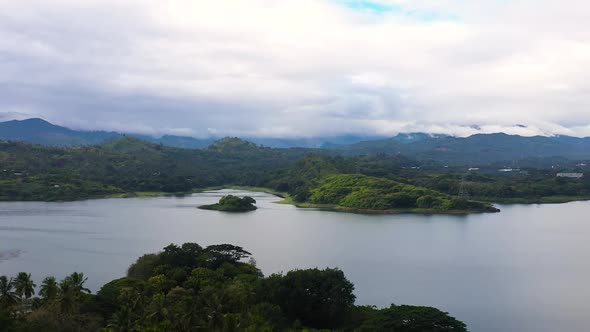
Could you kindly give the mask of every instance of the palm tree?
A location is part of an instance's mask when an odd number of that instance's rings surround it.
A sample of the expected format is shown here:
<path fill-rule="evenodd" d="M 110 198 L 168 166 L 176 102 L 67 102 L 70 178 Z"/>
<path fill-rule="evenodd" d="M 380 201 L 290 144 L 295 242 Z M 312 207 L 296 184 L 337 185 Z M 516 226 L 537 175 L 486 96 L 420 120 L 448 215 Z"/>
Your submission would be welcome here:
<path fill-rule="evenodd" d="M 62 313 L 72 313 L 76 311 L 78 307 L 81 297 L 83 293 L 90 293 L 89 289 L 84 287 L 84 284 L 87 280 L 83 273 L 75 272 L 70 275 L 64 278 L 59 284 L 59 292 L 58 303 Z"/>
<path fill-rule="evenodd" d="M 54 299 L 57 295 L 59 290 L 59 288 L 55 277 L 51 276 L 45 278 L 42 283 L 41 286 L 39 293 L 43 299 L 48 300 Z"/>
<path fill-rule="evenodd" d="M 18 302 L 18 294 L 14 290 L 14 281 L 11 277 L 9 280 L 6 276 L 0 276 L 0 304 L 8 307 L 13 305 Z"/>
<path fill-rule="evenodd" d="M 154 295 L 150 304 L 147 309 L 147 313 L 146 318 L 154 324 L 157 325 L 166 322 L 169 314 L 169 312 L 165 302 L 165 295 L 161 293 Z"/>
<path fill-rule="evenodd" d="M 70 313 L 74 312 L 77 306 L 77 301 L 78 297 L 75 291 L 72 283 L 68 276 L 59 282 L 59 290 L 58 303 L 61 313 Z"/>
<path fill-rule="evenodd" d="M 84 287 L 84 283 L 86 282 L 88 278 L 84 276 L 84 273 L 78 272 L 73 272 L 70 276 L 66 277 L 76 295 L 79 295 L 84 292 L 85 293 L 90 293 L 91 291 L 87 288 Z"/>
<path fill-rule="evenodd" d="M 124 305 L 115 313 L 114 313 L 107 326 L 109 328 L 113 331 L 120 332 L 125 332 L 136 331 L 137 327 L 136 320 L 132 318 L 132 314 L 130 309 Z"/>
<path fill-rule="evenodd" d="M 36 285 L 33 281 L 30 273 L 20 272 L 14 281 L 15 288 L 17 295 L 21 298 L 29 299 L 35 294 L 35 290 Z"/>

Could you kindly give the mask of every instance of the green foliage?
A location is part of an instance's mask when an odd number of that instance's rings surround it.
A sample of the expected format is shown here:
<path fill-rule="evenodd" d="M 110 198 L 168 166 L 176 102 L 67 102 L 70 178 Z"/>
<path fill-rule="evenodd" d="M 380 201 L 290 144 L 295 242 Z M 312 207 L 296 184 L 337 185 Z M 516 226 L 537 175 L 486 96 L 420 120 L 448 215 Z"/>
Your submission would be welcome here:
<path fill-rule="evenodd" d="M 28 299 L 32 297 L 35 292 L 34 290 L 36 286 L 31 277 L 31 273 L 20 272 L 14 280 L 15 290 L 16 293 L 19 297 Z"/>
<path fill-rule="evenodd" d="M 339 174 L 328 176 L 320 181 L 317 187 L 312 189 L 308 202 L 315 204 L 326 204 L 362 210 L 379 210 L 412 209 L 417 208 L 438 211 L 460 210 L 479 211 L 491 210 L 487 204 L 470 201 L 456 199 L 450 196 L 431 190 L 401 183 L 390 180 L 362 175 Z"/>
<path fill-rule="evenodd" d="M 228 195 L 221 198 L 218 203 L 210 205 L 205 205 L 198 207 L 202 209 L 222 211 L 229 212 L 244 212 L 256 210 L 258 208 L 254 205 L 256 202 L 251 196 L 246 196 L 242 198 L 232 195 Z"/>
<path fill-rule="evenodd" d="M 544 202 L 545 198 L 561 196 L 567 200 L 590 197 L 590 177 L 579 179 L 555 178 L 555 171 L 529 169 L 528 175 L 494 176 L 487 172 L 483 174 L 471 174 L 465 177 L 465 190 L 473 197 L 483 201 L 506 202 Z M 458 195 L 462 175 L 450 173 L 437 174 L 432 172 L 424 174 L 415 174 L 402 180 L 418 186 L 425 187 L 451 195 Z"/>
<path fill-rule="evenodd" d="M 322 329 L 372 331 L 465 331 L 464 324 L 433 308 L 404 306 L 395 306 L 380 310 L 370 307 L 355 307 L 354 302 L 353 285 L 339 269 L 315 269 L 290 271 L 286 274 L 275 274 L 265 278 L 252 262 L 244 262 L 252 255 L 241 247 L 228 244 L 214 245 L 203 248 L 195 243 L 186 243 L 180 246 L 170 244 L 161 253 L 144 255 L 129 269 L 129 273 L 140 275 L 141 280 L 129 276 L 108 282 L 94 295 L 89 294 L 84 285 L 86 278 L 84 274 L 75 272 L 58 282 L 52 276 L 44 279 L 41 288 L 42 299 L 32 299 L 39 303 L 25 310 L 26 292 L 20 299 L 13 286 L 15 280 L 22 279 L 29 286 L 30 274 L 19 274 L 16 279 L 0 276 L 0 331 L 56 332 L 99 331 L 223 331 L 309 331 Z"/>
<path fill-rule="evenodd" d="M 293 321 L 298 320 L 304 325 L 319 328 L 327 328 L 332 329 L 340 327 L 344 324 L 353 307 L 355 297 L 352 292 L 354 288 L 353 284 L 347 280 L 342 271 L 337 269 L 310 269 L 290 271 L 285 275 L 275 274 L 265 279 L 260 285 L 263 300 L 278 305 L 288 318 Z"/>
<path fill-rule="evenodd" d="M 358 309 L 367 317 L 356 330 L 360 332 L 381 331 L 420 332 L 430 331 L 435 332 L 467 332 L 465 324 L 460 321 L 437 309 L 429 307 L 401 305 L 402 306 L 391 305 L 391 307 L 384 309 L 376 309 L 372 307 L 362 307 Z"/>
<path fill-rule="evenodd" d="M 111 196 L 131 196 L 137 192 L 158 192 L 183 193 L 206 187 L 230 185 L 265 187 L 290 194 L 295 202 L 309 202 L 312 192 L 327 176 L 341 174 L 358 174 L 387 179 L 401 183 L 422 187 L 454 196 L 458 193 L 465 168 L 445 168 L 436 162 L 424 160 L 418 162 L 398 154 L 376 154 L 344 157 L 336 155 L 342 150 L 276 149 L 266 148 L 235 138 L 223 139 L 202 150 L 178 149 L 150 143 L 132 137 L 121 137 L 99 145 L 64 148 L 47 147 L 22 143 L 0 141 L 0 200 L 35 200 L 48 201 L 75 200 Z M 467 177 L 466 188 L 473 198 L 488 201 L 504 201 L 541 202 L 556 196 L 561 200 L 590 197 L 590 176 L 580 180 L 555 178 L 555 170 L 527 170 L 529 176 L 499 176 L 496 167 L 493 174 L 489 172 L 483 175 L 472 174 Z M 450 208 L 446 201 L 436 199 L 437 195 L 426 194 L 435 198 L 432 202 L 425 198 L 412 204 L 413 196 L 393 195 L 386 200 L 366 202 L 365 206 L 381 210 L 383 206 L 417 206 L 422 209 L 444 210 Z M 371 192 L 364 192 L 351 199 L 356 202 L 364 201 Z M 552 159 L 555 163 L 566 162 Z"/>
<path fill-rule="evenodd" d="M 82 199 L 134 192 L 189 192 L 197 188 L 230 184 L 250 186 L 266 186 L 307 153 L 306 149 L 277 149 L 261 148 L 243 141 L 239 145 L 222 140 L 210 149 L 194 150 L 167 147 L 128 137 L 121 137 L 100 145 L 64 148 L 46 147 L 22 143 L 0 141 L 0 200 L 41 200 L 45 201 Z"/>

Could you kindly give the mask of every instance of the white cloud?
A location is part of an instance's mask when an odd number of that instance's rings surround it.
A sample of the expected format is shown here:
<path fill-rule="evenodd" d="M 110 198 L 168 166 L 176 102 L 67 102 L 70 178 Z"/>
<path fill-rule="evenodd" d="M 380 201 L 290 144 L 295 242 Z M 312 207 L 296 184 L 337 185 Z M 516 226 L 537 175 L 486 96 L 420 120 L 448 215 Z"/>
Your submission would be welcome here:
<path fill-rule="evenodd" d="M 590 73 L 590 40 L 587 35 L 590 4 L 577 0 L 565 4 L 547 0 L 452 0 L 373 0 L 374 4 L 395 5 L 397 10 L 380 13 L 354 9 L 331 0 L 167 1 L 140 0 L 128 1 L 0 1 L 0 109 L 34 109 L 37 115 L 67 125 L 101 126 L 110 129 L 138 128 L 141 132 L 207 134 L 241 134 L 268 136 L 303 136 L 340 133 L 393 134 L 399 131 L 447 132 L 460 135 L 499 131 L 526 135 L 545 134 L 590 135 L 590 98 L 586 80 Z"/>

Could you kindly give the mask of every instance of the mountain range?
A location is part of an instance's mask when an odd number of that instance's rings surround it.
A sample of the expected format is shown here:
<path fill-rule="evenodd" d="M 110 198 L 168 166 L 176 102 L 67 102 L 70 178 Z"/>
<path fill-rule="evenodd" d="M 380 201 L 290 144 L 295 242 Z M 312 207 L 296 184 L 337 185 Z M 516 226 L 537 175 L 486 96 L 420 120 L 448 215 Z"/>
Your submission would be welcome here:
<path fill-rule="evenodd" d="M 456 137 L 448 135 L 436 135 L 424 133 L 401 133 L 393 137 L 385 138 L 374 136 L 342 135 L 343 136 L 293 139 L 287 138 L 254 138 L 244 137 L 243 139 L 259 145 L 276 148 L 290 148 L 294 147 L 319 148 L 343 155 L 388 154 L 402 154 L 418 160 L 434 160 L 445 163 L 479 165 L 522 160 L 560 158 L 567 158 L 577 160 L 590 160 L 590 138 L 582 138 L 566 136 L 539 136 L 527 137 L 502 133 L 488 134 L 478 134 L 467 137 Z M 201 138 L 167 135 L 160 137 L 139 134 L 102 131 L 87 131 L 75 130 L 52 124 L 42 119 L 34 118 L 25 120 L 14 120 L 0 123 L 0 140 L 21 141 L 52 146 L 71 146 L 99 144 L 118 137 L 127 136 L 138 138 L 142 140 L 167 146 L 183 148 L 206 148 L 220 139 L 219 137 Z"/>
<path fill-rule="evenodd" d="M 160 137 L 131 133 L 121 133 L 109 131 L 89 131 L 75 130 L 56 125 L 39 118 L 31 118 L 31 119 L 0 122 L 0 140 L 20 141 L 52 146 L 70 146 L 98 144 L 117 137 L 130 136 L 154 143 L 160 143 L 167 146 L 183 148 L 205 148 L 221 137 L 197 138 L 185 136 L 164 135 Z M 342 136 L 307 138 L 276 138 L 242 137 L 244 139 L 260 145 L 277 148 L 303 147 L 316 148 L 335 145 L 350 144 L 365 140 L 379 139 L 383 137 L 375 136 L 341 135 Z"/>

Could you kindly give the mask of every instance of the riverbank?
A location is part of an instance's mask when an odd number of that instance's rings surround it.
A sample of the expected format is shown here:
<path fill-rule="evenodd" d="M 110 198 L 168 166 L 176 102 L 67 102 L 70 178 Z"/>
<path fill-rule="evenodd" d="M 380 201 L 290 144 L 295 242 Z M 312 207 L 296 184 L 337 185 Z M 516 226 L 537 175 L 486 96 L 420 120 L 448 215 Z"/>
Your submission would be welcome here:
<path fill-rule="evenodd" d="M 353 208 L 335 205 L 325 204 L 297 203 L 293 203 L 293 205 L 299 208 L 303 208 L 316 209 L 324 211 L 329 211 L 362 214 L 408 214 L 431 215 L 462 215 L 486 213 L 496 213 L 501 212 L 501 210 L 491 206 L 488 210 L 440 210 L 417 208 L 405 208 L 381 210 Z"/>
<path fill-rule="evenodd" d="M 276 191 L 269 188 L 259 187 L 237 186 L 220 186 L 216 187 L 209 187 L 198 190 L 198 192 L 203 192 L 227 189 L 236 190 L 242 190 L 256 192 L 261 192 L 274 195 L 283 199 L 272 203 L 283 204 L 292 205 L 298 208 L 318 209 L 318 210 L 350 213 L 363 214 L 411 214 L 434 215 L 463 215 L 479 213 L 495 213 L 500 212 L 500 210 L 492 206 L 487 210 L 440 210 L 417 208 L 407 208 L 380 210 L 353 208 L 328 204 L 316 204 L 301 202 L 295 202 L 294 200 L 288 193 Z"/>
<path fill-rule="evenodd" d="M 590 201 L 590 196 L 544 196 L 546 197 L 526 198 L 500 198 L 478 197 L 474 197 L 475 200 L 484 202 L 500 204 L 556 204 L 573 202 L 578 201 Z"/>

